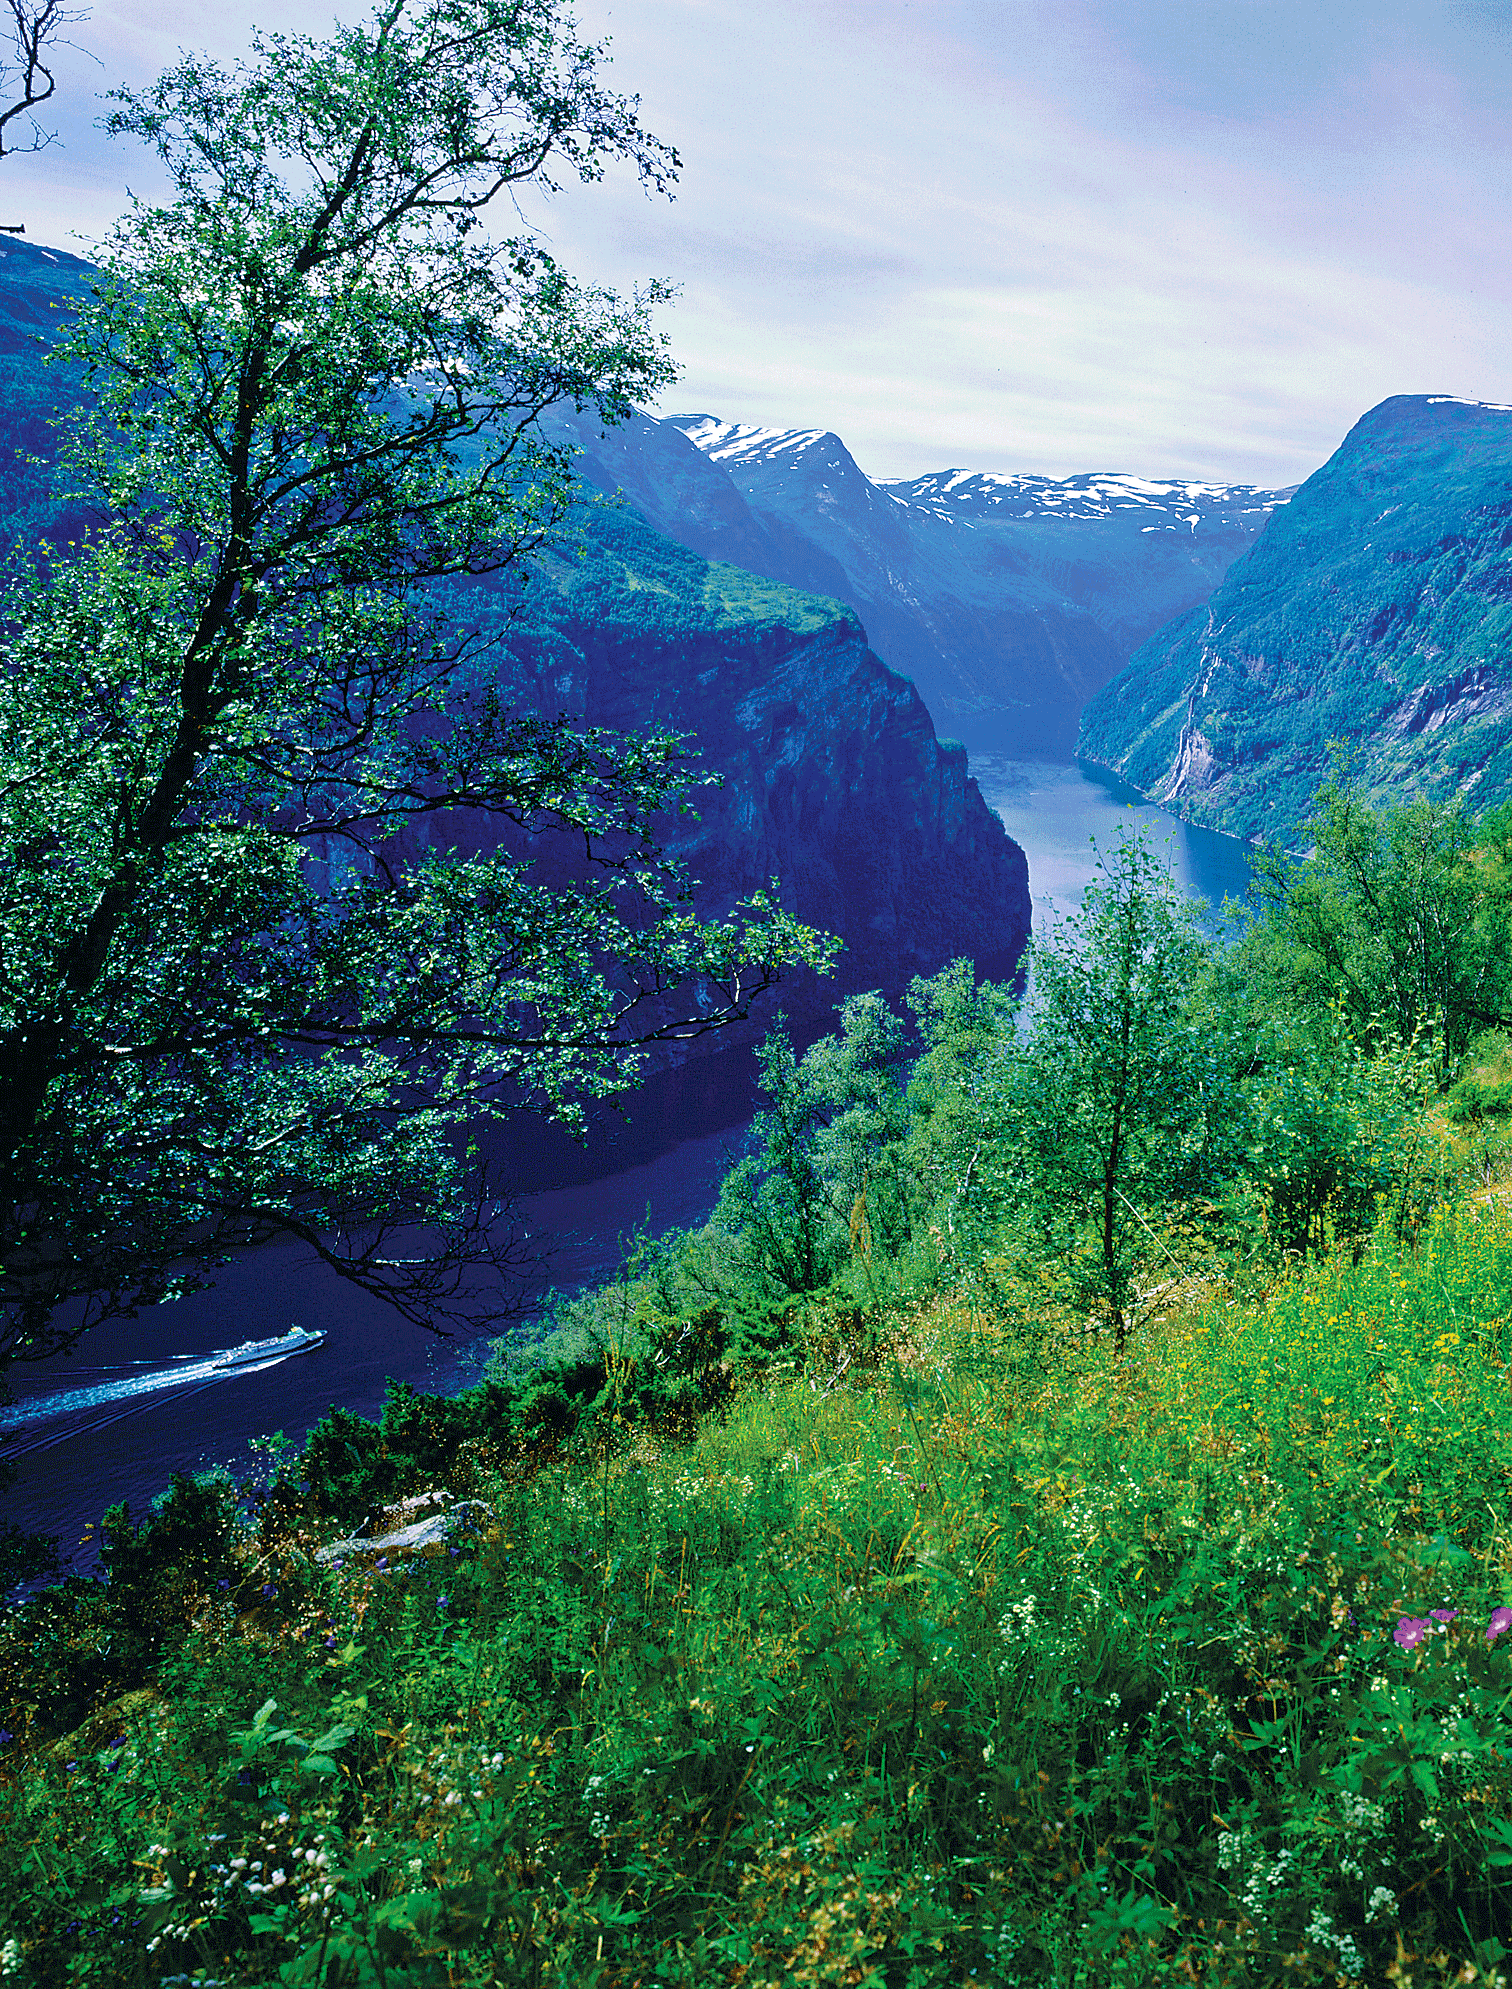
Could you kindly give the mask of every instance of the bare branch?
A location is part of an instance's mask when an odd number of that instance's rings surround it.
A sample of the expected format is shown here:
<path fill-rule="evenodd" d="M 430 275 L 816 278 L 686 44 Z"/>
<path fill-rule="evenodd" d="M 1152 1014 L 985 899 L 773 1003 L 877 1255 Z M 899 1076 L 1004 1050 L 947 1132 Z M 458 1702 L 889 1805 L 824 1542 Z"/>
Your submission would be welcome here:
<path fill-rule="evenodd" d="M 10 19 L 4 39 L 10 52 L 9 59 L 0 62 L 0 102 L 11 99 L 0 112 L 0 158 L 16 152 L 37 152 L 54 141 L 56 133 L 42 130 L 33 114 L 37 107 L 51 99 L 56 87 L 52 65 L 55 47 L 70 45 L 61 40 L 61 31 L 86 19 L 85 13 L 68 11 L 59 0 L 43 0 L 41 5 L 30 5 L 27 0 L 6 0 Z M 30 130 L 30 142 L 19 136 L 24 127 L 14 123 L 20 118 Z"/>

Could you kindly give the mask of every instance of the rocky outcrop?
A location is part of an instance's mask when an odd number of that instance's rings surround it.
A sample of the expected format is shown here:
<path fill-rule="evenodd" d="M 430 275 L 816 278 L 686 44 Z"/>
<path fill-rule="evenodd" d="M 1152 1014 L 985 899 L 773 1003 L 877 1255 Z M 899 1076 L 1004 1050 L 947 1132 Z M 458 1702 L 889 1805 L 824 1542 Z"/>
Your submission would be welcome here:
<path fill-rule="evenodd" d="M 1283 492 L 1115 475 L 1064 478 L 945 472 L 904 482 L 876 483 L 862 472 L 839 437 L 824 431 L 766 431 L 696 415 L 660 421 L 641 416 L 605 436 L 587 419 L 563 427 L 582 452 L 583 472 L 604 491 L 618 489 L 665 534 L 703 554 L 844 602 L 856 610 L 877 653 L 916 684 L 937 726 L 983 752 L 1070 754 L 1081 704 L 1116 673 L 1133 649 L 1171 616 L 1206 598 L 1231 561 L 1249 547 Z"/>
<path fill-rule="evenodd" d="M 1512 409 L 1443 397 L 1398 396 L 1367 413 L 1328 462 L 1271 521 L 1252 552 L 1232 568 L 1206 607 L 1160 631 L 1086 708 L 1080 751 L 1187 818 L 1242 836 L 1297 843 L 1336 741 L 1355 751 L 1357 776 L 1380 799 L 1464 797 L 1475 810 L 1512 799 Z"/>
<path fill-rule="evenodd" d="M 915 686 L 878 660 L 854 614 L 839 603 L 799 593 L 670 543 L 627 507 L 590 510 L 583 558 L 543 561 L 496 667 L 512 699 L 574 722 L 632 732 L 661 726 L 685 735 L 723 784 L 699 794 L 697 821 L 672 817 L 660 825 L 664 842 L 698 881 L 696 910 L 711 917 L 778 877 L 782 903 L 805 922 L 840 936 L 845 944 L 834 977 L 794 974 L 750 1022 L 680 1050 L 625 1107 L 635 1131 L 582 1165 L 620 1165 L 667 1142 L 734 1121 L 751 1103 L 749 1046 L 781 1007 L 799 1037 L 834 1027 L 834 1007 L 847 991 L 879 987 L 896 996 L 912 978 L 969 956 L 984 976 L 1011 978 L 1029 936 L 1030 906 L 1026 860 L 969 777 L 964 747 L 940 742 Z M 553 1163 L 564 1179 L 580 1169 L 564 1149 Z M 549 873 L 553 853 L 532 848 Z"/>
<path fill-rule="evenodd" d="M 479 1500 L 459 1500 L 448 1489 L 432 1490 L 403 1501 L 364 1521 L 353 1534 L 330 1543 L 316 1552 L 316 1562 L 339 1567 L 347 1560 L 375 1556 L 380 1572 L 386 1572 L 388 1558 L 445 1549 L 452 1534 L 484 1526 L 493 1516 L 490 1508 Z"/>

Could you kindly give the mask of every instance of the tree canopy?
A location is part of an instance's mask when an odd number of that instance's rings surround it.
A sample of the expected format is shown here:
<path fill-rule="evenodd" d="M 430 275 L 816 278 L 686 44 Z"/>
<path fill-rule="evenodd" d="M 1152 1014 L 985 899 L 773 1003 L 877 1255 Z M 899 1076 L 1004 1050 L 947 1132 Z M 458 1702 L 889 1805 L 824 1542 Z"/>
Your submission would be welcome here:
<path fill-rule="evenodd" d="M 1417 797 L 1379 811 L 1369 805 L 1343 760 L 1317 794 L 1308 828 L 1315 842 L 1311 857 L 1301 864 L 1270 848 L 1258 857 L 1252 897 L 1262 914 L 1244 955 L 1257 987 L 1271 986 L 1278 1012 L 1338 1004 L 1360 1042 L 1410 1041 L 1420 1033 L 1432 1046 L 1437 1079 L 1446 1084 L 1478 1033 L 1512 1023 L 1512 920 L 1509 915 L 1512 818 L 1504 808 L 1475 823 L 1461 801 L 1438 803 Z"/>
<path fill-rule="evenodd" d="M 33 547 L 6 600 L 0 702 L 0 1305 L 0 1356 L 44 1354 L 91 1323 L 194 1287 L 231 1248 L 282 1233 L 303 1237 L 336 1270 L 427 1324 L 496 1311 L 511 1226 L 464 1129 L 526 1105 L 564 1118 L 633 1080 L 639 1046 L 720 1027 L 791 963 L 822 964 L 826 946 L 761 898 L 712 924 L 694 918 L 688 881 L 658 850 L 655 818 L 686 806 L 700 777 L 673 736 L 624 739 L 504 706 L 488 678 L 486 642 L 467 596 L 516 587 L 528 556 L 561 527 L 573 495 L 570 455 L 542 440 L 535 419 L 563 399 L 613 421 L 672 377 L 650 284 L 627 299 L 573 280 L 506 200 L 513 231 L 495 238 L 483 224 L 490 201 L 623 165 L 665 192 L 678 161 L 604 80 L 604 48 L 580 41 L 559 0 L 388 0 L 374 16 L 327 39 L 261 34 L 243 66 L 187 55 L 144 94 L 116 93 L 109 129 L 156 148 L 171 189 L 163 204 L 134 201 L 101 253 L 103 276 L 56 352 L 92 395 L 71 426 L 63 475 L 93 522 L 77 544 Z M 578 882 L 534 880 L 530 848 L 556 831 L 579 850 Z"/>

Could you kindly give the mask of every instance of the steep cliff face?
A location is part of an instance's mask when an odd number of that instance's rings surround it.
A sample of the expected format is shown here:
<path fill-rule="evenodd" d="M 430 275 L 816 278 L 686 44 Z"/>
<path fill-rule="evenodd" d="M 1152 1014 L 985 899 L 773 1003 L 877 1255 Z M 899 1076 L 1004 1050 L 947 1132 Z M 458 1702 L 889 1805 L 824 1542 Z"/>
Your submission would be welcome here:
<path fill-rule="evenodd" d="M 1173 615 L 1208 595 L 1231 561 L 1250 545 L 1284 492 L 1110 475 L 1052 478 L 945 472 L 904 482 L 876 483 L 862 472 L 839 437 L 823 431 L 774 432 L 694 415 L 658 420 L 644 415 L 605 435 L 591 419 L 563 419 L 559 430 L 580 449 L 583 475 L 604 492 L 620 491 L 660 532 L 703 555 L 846 603 L 856 610 L 876 651 L 915 683 L 937 726 L 981 750 L 1070 756 L 1081 704 L 1119 669 L 1133 648 Z"/>
<path fill-rule="evenodd" d="M 841 992 L 877 985 L 894 991 L 964 953 L 995 975 L 1012 974 L 1027 939 L 1030 913 L 1026 861 L 968 776 L 964 749 L 940 743 L 915 688 L 875 657 L 855 616 L 832 601 L 802 594 L 672 545 L 628 509 L 591 512 L 585 558 L 543 562 L 501 667 L 514 694 L 542 711 L 627 732 L 662 726 L 690 736 L 704 766 L 723 775 L 723 785 L 699 795 L 697 821 L 669 819 L 664 837 L 699 881 L 698 908 L 714 915 L 778 875 L 784 903 L 805 921 L 842 935 L 846 947 L 835 979 L 808 978 L 784 991 L 783 1006 L 798 1021 L 828 1017 Z"/>
<path fill-rule="evenodd" d="M 712 917 L 777 876 L 784 906 L 845 942 L 835 975 L 795 974 L 760 1004 L 746 1024 L 654 1054 L 648 1075 L 618 1114 L 601 1115 L 585 1152 L 549 1133 L 531 1133 L 531 1182 L 590 1178 L 745 1116 L 755 1104 L 750 1048 L 781 1010 L 800 1042 L 834 1026 L 834 1009 L 846 992 L 879 987 L 897 996 L 911 979 L 965 955 L 988 977 L 1011 978 L 1027 943 L 1031 913 L 1026 860 L 968 775 L 964 748 L 941 743 L 914 687 L 877 659 L 854 615 L 843 606 L 704 559 L 658 535 L 629 508 L 590 507 L 584 515 L 584 557 L 544 559 L 488 668 L 513 703 L 628 733 L 662 726 L 683 734 L 722 784 L 697 795 L 698 819 L 668 818 L 658 832 L 698 882 L 696 910 Z M 572 875 L 574 850 L 546 839 L 523 849 L 547 877 Z M 471 611 L 481 623 L 497 610 L 482 590 Z M 456 841 L 457 823 L 437 823 L 434 836 Z"/>
<path fill-rule="evenodd" d="M 1475 809 L 1512 799 L 1512 410 L 1437 396 L 1399 396 L 1380 404 L 1358 423 L 1329 462 L 1274 516 L 1252 552 L 1232 568 L 1207 605 L 1159 632 L 1086 708 L 1079 749 L 1177 813 L 1238 835 L 1296 842 L 1336 739 L 1357 749 L 1359 775 L 1382 798 L 1465 796 Z"/>

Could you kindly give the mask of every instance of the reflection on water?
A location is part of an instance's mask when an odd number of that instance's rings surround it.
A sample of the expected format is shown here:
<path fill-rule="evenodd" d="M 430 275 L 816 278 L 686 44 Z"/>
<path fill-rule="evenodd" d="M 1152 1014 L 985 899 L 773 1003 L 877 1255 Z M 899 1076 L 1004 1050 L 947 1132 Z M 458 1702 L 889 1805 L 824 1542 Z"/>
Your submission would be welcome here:
<path fill-rule="evenodd" d="M 1105 852 L 1113 848 L 1120 834 L 1143 828 L 1185 891 L 1218 907 L 1225 897 L 1242 900 L 1248 888 L 1251 851 L 1246 844 L 1211 830 L 1190 826 L 1152 804 L 1109 773 L 1077 764 L 1019 761 L 993 755 L 973 756 L 969 767 L 986 801 L 1027 854 L 1036 933 L 1045 934 L 1056 919 L 1075 912 L 1096 868 L 1095 844 Z"/>

